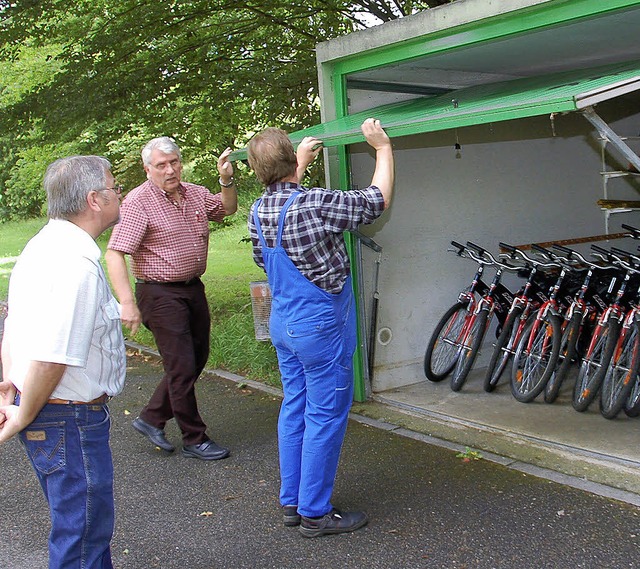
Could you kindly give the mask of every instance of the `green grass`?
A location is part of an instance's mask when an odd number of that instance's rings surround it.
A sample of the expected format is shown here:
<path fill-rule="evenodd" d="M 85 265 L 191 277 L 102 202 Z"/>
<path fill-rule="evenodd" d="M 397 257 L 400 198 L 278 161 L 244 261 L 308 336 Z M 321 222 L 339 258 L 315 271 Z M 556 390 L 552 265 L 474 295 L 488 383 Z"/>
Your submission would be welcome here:
<path fill-rule="evenodd" d="M 240 241 L 248 235 L 243 215 L 237 213 L 230 225 L 216 228 L 210 236 L 208 268 L 203 276 L 212 319 L 209 367 L 222 369 L 276 386 L 281 385 L 275 350 L 270 342 L 257 341 L 255 337 L 249 283 L 253 281 L 265 280 L 264 272 L 256 266 L 252 259 L 250 243 Z M 10 273 L 17 258 L 27 241 L 46 223 L 45 219 L 33 220 L 0 224 L 0 300 L 6 300 Z M 142 327 L 135 336 L 130 336 L 132 340 L 145 346 L 156 347 L 150 331 Z M 99 245 L 104 252 L 108 241 L 108 233 L 98 239 Z"/>

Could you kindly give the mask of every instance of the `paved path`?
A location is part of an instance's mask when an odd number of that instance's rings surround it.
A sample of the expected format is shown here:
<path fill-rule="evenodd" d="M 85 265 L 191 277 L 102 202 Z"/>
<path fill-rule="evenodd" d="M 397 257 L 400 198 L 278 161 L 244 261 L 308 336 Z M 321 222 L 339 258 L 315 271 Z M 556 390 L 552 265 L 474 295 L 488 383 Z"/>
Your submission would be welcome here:
<path fill-rule="evenodd" d="M 125 392 L 110 403 L 113 417 L 112 442 L 116 472 L 117 522 L 112 552 L 116 569 L 332 568 L 403 569 L 423 568 L 534 569 L 549 568 L 636 568 L 640 562 L 640 508 L 528 475 L 485 460 L 464 462 L 455 452 L 356 422 L 350 422 L 334 497 L 335 504 L 346 509 L 366 509 L 371 519 L 369 526 L 352 534 L 311 539 L 302 538 L 296 529 L 282 527 L 277 500 L 278 480 L 275 431 L 279 401 L 278 396 L 252 389 L 241 389 L 236 383 L 218 378 L 204 378 L 198 383 L 200 407 L 214 439 L 232 449 L 232 457 L 212 464 L 157 451 L 129 425 L 155 386 L 160 370 L 154 358 L 132 357 Z M 48 512 L 36 480 L 16 440 L 0 447 L 0 569 L 45 569 Z M 169 438 L 178 445 L 179 435 L 173 422 L 167 428 Z"/>

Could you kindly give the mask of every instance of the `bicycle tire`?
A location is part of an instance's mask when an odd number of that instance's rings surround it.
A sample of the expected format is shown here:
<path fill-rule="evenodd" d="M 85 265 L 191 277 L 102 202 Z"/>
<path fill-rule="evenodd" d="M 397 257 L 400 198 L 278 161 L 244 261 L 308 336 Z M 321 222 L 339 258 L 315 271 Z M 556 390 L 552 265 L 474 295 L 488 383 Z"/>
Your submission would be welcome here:
<path fill-rule="evenodd" d="M 562 337 L 558 364 L 552 374 L 545 386 L 544 393 L 544 401 L 547 403 L 553 403 L 559 395 L 562 384 L 567 376 L 577 351 L 577 342 L 582 322 L 582 314 L 578 313 L 574 313 L 566 327 Z"/>
<path fill-rule="evenodd" d="M 488 314 L 488 310 L 481 310 L 475 317 L 463 343 L 460 355 L 455 365 L 451 379 L 451 389 L 458 392 L 464 384 L 472 368 L 478 354 L 487 328 Z"/>
<path fill-rule="evenodd" d="M 511 378 L 511 390 L 514 398 L 520 402 L 527 403 L 532 401 L 541 393 L 554 370 L 559 356 L 561 336 L 561 322 L 558 316 L 548 314 L 541 317 L 541 324 L 536 326 L 538 315 L 533 316 L 527 324 L 515 352 Z M 531 345 L 531 350 L 527 351 L 527 345 Z"/>
<path fill-rule="evenodd" d="M 636 375 L 636 377 L 628 398 L 624 406 L 624 411 L 627 416 L 634 418 L 640 416 L 640 375 Z"/>
<path fill-rule="evenodd" d="M 597 396 L 615 348 L 620 331 L 620 322 L 614 318 L 608 321 L 602 328 L 596 328 L 596 336 L 594 350 L 583 359 L 574 388 L 572 403 L 575 410 L 579 412 L 585 411 Z"/>
<path fill-rule="evenodd" d="M 496 341 L 483 383 L 484 390 L 491 393 L 495 388 L 512 354 L 506 349 L 513 348 L 513 337 L 516 333 L 523 310 L 523 306 L 516 306 L 509 314 Z"/>
<path fill-rule="evenodd" d="M 624 338 L 620 347 L 612 358 L 600 390 L 600 412 L 604 418 L 613 419 L 617 416 L 624 406 L 634 385 L 640 364 L 640 329 L 635 321 Z"/>
<path fill-rule="evenodd" d="M 424 360 L 424 371 L 426 378 L 433 382 L 439 382 L 445 379 L 452 371 L 460 354 L 459 335 L 467 318 L 471 316 L 468 310 L 469 303 L 457 302 L 446 311 L 437 324 L 427 345 Z"/>

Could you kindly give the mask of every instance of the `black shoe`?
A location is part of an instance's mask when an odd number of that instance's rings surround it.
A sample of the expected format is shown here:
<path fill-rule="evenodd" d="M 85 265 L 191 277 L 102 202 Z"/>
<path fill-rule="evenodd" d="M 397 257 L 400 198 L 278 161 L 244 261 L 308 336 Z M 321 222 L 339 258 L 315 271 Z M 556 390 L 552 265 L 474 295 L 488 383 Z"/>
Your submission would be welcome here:
<path fill-rule="evenodd" d="M 134 420 L 132 424 L 135 429 L 145 436 L 156 446 L 168 452 L 173 452 L 175 448 L 166 438 L 164 431 L 147 423 L 138 417 Z"/>
<path fill-rule="evenodd" d="M 229 456 L 230 452 L 229 449 L 218 446 L 213 440 L 208 440 L 202 443 L 191 445 L 185 445 L 182 450 L 183 457 L 192 458 L 198 458 L 202 460 L 216 460 L 223 459 Z"/>
<path fill-rule="evenodd" d="M 311 518 L 302 516 L 299 531 L 305 537 L 311 538 L 331 534 L 337 534 L 355 531 L 368 523 L 368 516 L 363 512 L 341 512 L 334 508 L 330 512 L 319 518 Z"/>
<path fill-rule="evenodd" d="M 296 504 L 292 506 L 283 506 L 283 515 L 284 525 L 288 527 L 298 526 L 301 522 L 301 517 L 298 513 Z"/>

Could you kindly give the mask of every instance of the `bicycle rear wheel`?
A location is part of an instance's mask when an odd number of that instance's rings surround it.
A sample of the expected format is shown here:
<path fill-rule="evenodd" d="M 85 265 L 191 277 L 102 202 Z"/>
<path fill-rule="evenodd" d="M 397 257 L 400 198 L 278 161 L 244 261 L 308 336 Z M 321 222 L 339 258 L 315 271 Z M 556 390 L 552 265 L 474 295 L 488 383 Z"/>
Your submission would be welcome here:
<path fill-rule="evenodd" d="M 635 383 L 640 365 L 640 337 L 638 324 L 634 322 L 619 346 L 608 367 L 600 391 L 600 412 L 606 419 L 614 419 L 623 408 Z"/>
<path fill-rule="evenodd" d="M 596 327 L 591 343 L 593 348 L 582 361 L 574 388 L 572 404 L 575 410 L 581 412 L 585 411 L 598 394 L 602 382 L 604 378 L 620 332 L 620 324 L 618 320 L 612 318 L 601 327 Z"/>
<path fill-rule="evenodd" d="M 523 307 L 517 305 L 509 314 L 495 343 L 493 352 L 488 366 L 483 385 L 486 392 L 492 392 L 495 388 L 513 352 L 515 341 L 515 337 L 519 328 Z"/>
<path fill-rule="evenodd" d="M 451 389 L 454 391 L 459 391 L 466 380 L 468 375 L 472 368 L 480 349 L 486 330 L 488 322 L 488 310 L 481 310 L 475 317 L 462 343 L 462 350 L 455 366 L 451 380 Z"/>
<path fill-rule="evenodd" d="M 542 392 L 554 369 L 559 356 L 561 337 L 561 328 L 560 317 L 549 314 L 542 316 L 534 315 L 527 324 L 515 352 L 511 378 L 511 388 L 514 398 L 521 402 L 531 402 Z"/>
<path fill-rule="evenodd" d="M 461 349 L 460 343 L 462 331 L 466 320 L 472 316 L 468 309 L 470 303 L 458 302 L 448 309 L 437 324 L 427 346 L 424 359 L 424 374 L 431 382 L 438 382 L 444 380 L 452 371 L 459 357 Z"/>
<path fill-rule="evenodd" d="M 548 403 L 553 403 L 559 395 L 562 384 L 567 376 L 573 360 L 576 354 L 576 346 L 582 322 L 582 314 L 574 313 L 568 323 L 562 336 L 558 365 L 547 382 L 544 391 L 544 400 Z"/>

